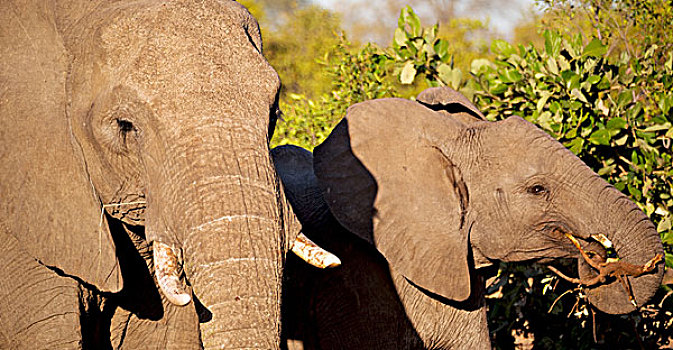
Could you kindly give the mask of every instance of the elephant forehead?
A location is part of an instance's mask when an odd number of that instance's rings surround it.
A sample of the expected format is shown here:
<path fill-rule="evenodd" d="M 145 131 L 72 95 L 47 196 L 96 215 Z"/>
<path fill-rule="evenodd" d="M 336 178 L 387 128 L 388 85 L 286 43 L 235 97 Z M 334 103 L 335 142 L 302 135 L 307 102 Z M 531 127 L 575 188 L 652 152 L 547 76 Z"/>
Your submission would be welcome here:
<path fill-rule="evenodd" d="M 196 111 L 226 112 L 228 107 L 241 109 L 241 101 L 249 101 L 247 108 L 269 108 L 279 87 L 278 75 L 262 56 L 260 44 L 255 41 L 258 31 L 255 21 L 245 10 L 236 5 L 210 5 L 194 2 L 176 2 L 151 7 L 131 16 L 119 16 L 101 31 L 99 43 L 104 51 L 103 69 L 114 80 L 133 87 L 145 99 L 154 103 L 154 108 L 174 111 L 178 117 L 183 111 L 192 114 Z"/>
<path fill-rule="evenodd" d="M 498 168 L 526 176 L 532 176 L 537 174 L 550 173 L 556 172 L 563 161 L 572 158 L 570 152 L 560 143 L 545 132 L 534 125 L 526 122 L 519 125 L 502 125 L 502 121 L 500 125 L 494 124 L 492 130 L 484 135 L 484 147 L 492 153 L 487 156 L 492 164 Z"/>

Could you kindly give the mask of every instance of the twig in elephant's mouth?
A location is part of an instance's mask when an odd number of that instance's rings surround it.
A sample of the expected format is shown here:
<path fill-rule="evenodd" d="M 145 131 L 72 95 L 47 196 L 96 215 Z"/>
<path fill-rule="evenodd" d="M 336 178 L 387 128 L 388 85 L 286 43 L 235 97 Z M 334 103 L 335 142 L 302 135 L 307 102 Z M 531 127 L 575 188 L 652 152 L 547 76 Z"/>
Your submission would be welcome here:
<path fill-rule="evenodd" d="M 584 260 L 593 268 L 598 271 L 598 275 L 588 279 L 574 278 L 567 276 L 552 266 L 547 266 L 550 270 L 569 282 L 589 287 L 604 283 L 610 278 L 616 278 L 621 284 L 627 293 L 630 301 L 636 308 L 637 306 L 632 290 L 627 278 L 629 276 L 636 277 L 653 271 L 658 263 L 662 261 L 663 257 L 661 254 L 657 254 L 644 265 L 637 265 L 633 264 L 613 258 L 608 258 L 605 262 L 597 255 L 592 259 L 581 246 L 578 240 L 567 232 L 565 235 L 579 251 Z M 602 240 L 601 244 L 607 245 Z M 601 234 L 599 237 L 604 238 Z"/>

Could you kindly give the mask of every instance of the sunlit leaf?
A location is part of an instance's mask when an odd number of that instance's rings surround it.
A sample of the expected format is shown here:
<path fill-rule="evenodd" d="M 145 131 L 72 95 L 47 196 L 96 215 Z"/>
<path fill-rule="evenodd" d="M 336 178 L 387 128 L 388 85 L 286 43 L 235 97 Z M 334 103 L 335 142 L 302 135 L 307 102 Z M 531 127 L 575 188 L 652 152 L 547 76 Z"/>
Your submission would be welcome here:
<path fill-rule="evenodd" d="M 583 51 L 582 56 L 600 57 L 604 55 L 607 51 L 607 46 L 602 43 L 600 39 L 596 38 L 594 38 L 591 42 L 584 47 Z"/>
<path fill-rule="evenodd" d="M 409 61 L 407 61 L 403 67 L 401 72 L 400 75 L 400 82 L 403 84 L 409 84 L 413 83 L 415 77 L 417 72 L 415 67 L 414 66 L 413 62 Z"/>
<path fill-rule="evenodd" d="M 547 30 L 543 34 L 545 41 L 545 51 L 549 56 L 554 57 L 558 55 L 560 51 L 562 40 L 559 34 L 555 32 Z"/>

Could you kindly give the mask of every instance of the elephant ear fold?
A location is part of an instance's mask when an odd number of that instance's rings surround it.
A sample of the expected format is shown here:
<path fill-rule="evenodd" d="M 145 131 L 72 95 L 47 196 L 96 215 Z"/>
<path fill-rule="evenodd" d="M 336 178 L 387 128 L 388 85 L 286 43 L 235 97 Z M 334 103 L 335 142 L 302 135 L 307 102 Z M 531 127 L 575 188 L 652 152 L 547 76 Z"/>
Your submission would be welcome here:
<path fill-rule="evenodd" d="M 115 254 L 115 246 L 101 212 L 101 205 L 90 183 L 81 149 L 71 133 L 66 115 L 65 85 L 68 55 L 57 32 L 53 16 L 40 1 L 32 4 L 27 3 L 18 10 L 6 8 L 5 3 L 0 6 L 0 43 L 3 48 L 0 54 L 0 158 L 3 170 L 0 174 L 0 227 L 19 241 L 23 249 L 42 264 L 96 286 L 101 290 L 115 292 L 122 288 L 122 280 Z"/>
<path fill-rule="evenodd" d="M 378 249 L 393 269 L 407 278 L 411 283 L 428 292 L 456 301 L 465 301 L 470 295 L 470 271 L 468 263 L 468 239 L 464 221 L 464 213 L 467 207 L 468 193 L 459 171 L 447 154 L 444 141 L 459 137 L 462 131 L 462 124 L 432 111 L 412 101 L 397 99 L 383 99 L 364 102 L 350 107 L 347 115 L 337 126 L 325 142 L 314 150 L 314 169 L 324 196 L 332 213 L 343 226 Z"/>
<path fill-rule="evenodd" d="M 473 104 L 463 95 L 459 92 L 449 87 L 433 87 L 423 91 L 417 96 L 416 100 L 423 105 L 435 111 L 444 111 L 453 115 L 458 114 L 461 121 L 469 123 L 477 121 L 486 121 L 485 116 L 479 111 L 477 107 Z"/>

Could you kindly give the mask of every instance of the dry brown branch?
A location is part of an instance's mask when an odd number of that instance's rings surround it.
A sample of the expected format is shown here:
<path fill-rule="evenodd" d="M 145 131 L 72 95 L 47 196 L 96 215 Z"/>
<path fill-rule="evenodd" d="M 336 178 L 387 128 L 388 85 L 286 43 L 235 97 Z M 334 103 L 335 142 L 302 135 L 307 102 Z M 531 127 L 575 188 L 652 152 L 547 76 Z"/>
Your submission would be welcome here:
<path fill-rule="evenodd" d="M 614 278 L 618 280 L 627 293 L 630 301 L 633 305 L 637 307 L 629 281 L 626 277 L 637 277 L 643 274 L 653 271 L 657 264 L 662 261 L 663 257 L 661 254 L 657 254 L 644 265 L 637 265 L 619 260 L 598 261 L 590 257 L 581 246 L 578 240 L 570 234 L 566 233 L 565 235 L 579 251 L 584 260 L 593 268 L 598 271 L 598 275 L 590 279 L 573 278 L 564 274 L 552 266 L 548 266 L 549 269 L 560 277 L 572 283 L 589 287 L 603 283 L 610 278 Z"/>

